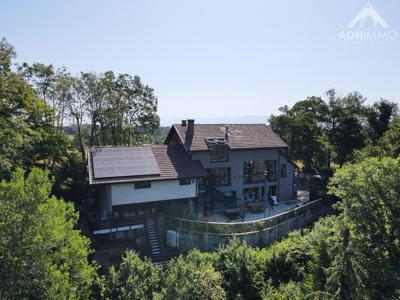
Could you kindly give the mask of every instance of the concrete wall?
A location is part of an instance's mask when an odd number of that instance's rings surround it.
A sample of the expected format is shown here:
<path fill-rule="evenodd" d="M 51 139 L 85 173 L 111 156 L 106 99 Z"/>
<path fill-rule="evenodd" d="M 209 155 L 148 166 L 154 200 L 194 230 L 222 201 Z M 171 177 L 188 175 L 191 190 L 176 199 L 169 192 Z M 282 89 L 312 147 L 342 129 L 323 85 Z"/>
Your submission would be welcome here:
<path fill-rule="evenodd" d="M 276 149 L 251 149 L 247 150 L 237 150 L 229 151 L 229 161 L 223 162 L 210 162 L 209 157 L 209 153 L 205 151 L 199 152 L 193 152 L 191 155 L 193 160 L 199 160 L 205 169 L 210 169 L 208 168 L 231 167 L 231 185 L 218 187 L 219 190 L 225 193 L 229 194 L 233 191 L 236 191 L 236 197 L 242 200 L 243 194 L 243 189 L 253 187 L 264 187 L 266 192 L 268 189 L 268 185 L 279 185 L 279 200 L 282 201 L 293 200 L 293 191 L 294 169 L 293 165 L 287 162 L 284 156 L 280 155 L 280 150 Z M 251 160 L 278 160 L 277 181 L 253 183 L 247 184 L 243 183 L 243 162 Z M 287 164 L 287 174 L 286 178 L 280 177 L 280 166 L 283 162 Z"/>
<path fill-rule="evenodd" d="M 192 198 L 197 196 L 197 179 L 192 179 L 190 185 L 179 185 L 179 180 L 161 181 L 153 181 L 150 188 L 139 189 L 135 189 L 133 183 L 125 184 L 116 184 L 110 185 L 110 189 L 111 205 L 121 205 L 141 203 L 186 198 Z"/>
<path fill-rule="evenodd" d="M 268 229 L 239 234 L 223 234 L 201 233 L 187 230 L 177 229 L 178 249 L 181 251 L 187 251 L 194 248 L 197 248 L 203 251 L 211 251 L 217 249 L 220 244 L 227 244 L 231 238 L 236 237 L 247 242 L 250 246 L 257 247 L 264 247 L 282 239 L 292 230 L 303 228 L 308 226 L 318 218 L 332 213 L 332 208 L 329 206 L 321 206 L 320 208 L 295 217 Z"/>

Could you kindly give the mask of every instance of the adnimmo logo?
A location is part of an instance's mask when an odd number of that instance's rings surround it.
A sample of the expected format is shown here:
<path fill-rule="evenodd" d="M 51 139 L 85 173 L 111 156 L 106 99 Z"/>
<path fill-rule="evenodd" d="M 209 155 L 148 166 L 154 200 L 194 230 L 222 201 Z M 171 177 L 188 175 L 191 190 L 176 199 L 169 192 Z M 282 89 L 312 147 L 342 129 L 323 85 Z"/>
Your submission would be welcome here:
<path fill-rule="evenodd" d="M 360 10 L 360 11 L 349 24 L 346 30 L 342 30 L 339 34 L 339 40 L 349 42 L 393 42 L 397 41 L 399 35 L 397 31 L 390 28 L 388 24 L 374 8 L 369 2 Z"/>

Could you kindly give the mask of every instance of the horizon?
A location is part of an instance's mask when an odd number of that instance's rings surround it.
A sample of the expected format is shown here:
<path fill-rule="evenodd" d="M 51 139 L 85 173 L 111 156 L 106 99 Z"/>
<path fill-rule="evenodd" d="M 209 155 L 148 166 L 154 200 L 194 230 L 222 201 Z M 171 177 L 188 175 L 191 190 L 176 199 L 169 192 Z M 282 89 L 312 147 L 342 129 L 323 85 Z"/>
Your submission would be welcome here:
<path fill-rule="evenodd" d="M 3 1 L 0 6 L 4 16 L 0 21 L 1 33 L 17 50 L 17 62 L 52 64 L 56 67 L 65 66 L 73 75 L 82 71 L 128 73 L 140 76 L 143 82 L 154 88 L 159 101 L 158 112 L 163 126 L 178 122 L 182 119 L 213 120 L 244 122 L 250 118 L 266 122 L 270 115 L 279 113 L 279 107 L 293 104 L 310 96 L 324 97 L 327 90 L 335 88 L 340 96 L 357 90 L 367 99 L 366 103 L 370 104 L 383 98 L 399 103 L 400 88 L 397 83 L 400 73 L 400 44 L 398 40 L 391 42 L 361 42 L 341 41 L 338 36 L 366 5 L 366 1 L 356 1 L 349 3 L 342 0 L 333 3 L 306 1 L 301 2 L 292 1 L 272 2 L 254 1 L 250 3 L 223 1 L 216 3 L 209 1 L 198 3 L 174 0 L 167 3 L 156 1 L 149 3 L 123 1 L 116 3 L 87 1 L 83 3 L 76 1 L 71 2 L 42 0 L 29 3 L 18 1 Z M 400 5 L 396 0 L 384 1 L 371 1 L 372 5 L 393 31 L 400 32 Z"/>

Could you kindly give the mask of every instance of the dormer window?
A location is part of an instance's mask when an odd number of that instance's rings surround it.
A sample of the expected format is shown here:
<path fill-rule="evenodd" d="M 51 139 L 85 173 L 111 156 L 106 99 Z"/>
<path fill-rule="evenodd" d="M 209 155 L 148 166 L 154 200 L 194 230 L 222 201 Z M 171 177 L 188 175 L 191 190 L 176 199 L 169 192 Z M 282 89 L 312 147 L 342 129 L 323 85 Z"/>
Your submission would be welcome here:
<path fill-rule="evenodd" d="M 211 162 L 223 161 L 227 161 L 228 159 L 228 148 L 227 141 L 223 138 L 210 138 L 205 140 L 208 147 L 209 153 L 209 158 Z"/>

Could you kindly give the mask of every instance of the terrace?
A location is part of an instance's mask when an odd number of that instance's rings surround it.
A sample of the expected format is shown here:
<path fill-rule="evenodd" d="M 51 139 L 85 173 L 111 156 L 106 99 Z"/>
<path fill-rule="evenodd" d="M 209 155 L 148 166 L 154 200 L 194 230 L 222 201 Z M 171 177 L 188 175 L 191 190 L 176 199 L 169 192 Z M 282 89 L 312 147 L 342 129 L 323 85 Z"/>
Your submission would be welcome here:
<path fill-rule="evenodd" d="M 295 201 L 287 204 L 282 203 L 275 207 L 274 212 L 268 215 L 268 212 L 256 213 L 251 213 L 247 212 L 244 219 L 229 219 L 222 213 L 217 212 L 208 217 L 200 217 L 196 220 L 179 218 L 161 214 L 164 218 L 167 224 L 170 229 L 178 229 L 209 233 L 221 233 L 236 234 L 265 229 L 300 215 L 306 214 L 312 211 L 317 210 L 322 206 L 328 205 L 330 201 L 324 201 L 324 199 L 319 199 L 305 203 L 300 201 Z"/>
<path fill-rule="evenodd" d="M 217 211 L 212 213 L 207 217 L 200 215 L 198 219 L 202 221 L 217 222 L 228 222 L 226 223 L 241 221 L 246 222 L 255 221 L 278 215 L 284 212 L 298 207 L 301 203 L 296 200 L 288 202 L 276 204 L 271 211 L 268 207 L 266 208 L 260 208 L 257 212 L 249 208 L 245 209 L 243 218 L 240 218 L 238 214 L 236 217 L 231 217 L 227 215 L 225 211 Z"/>

